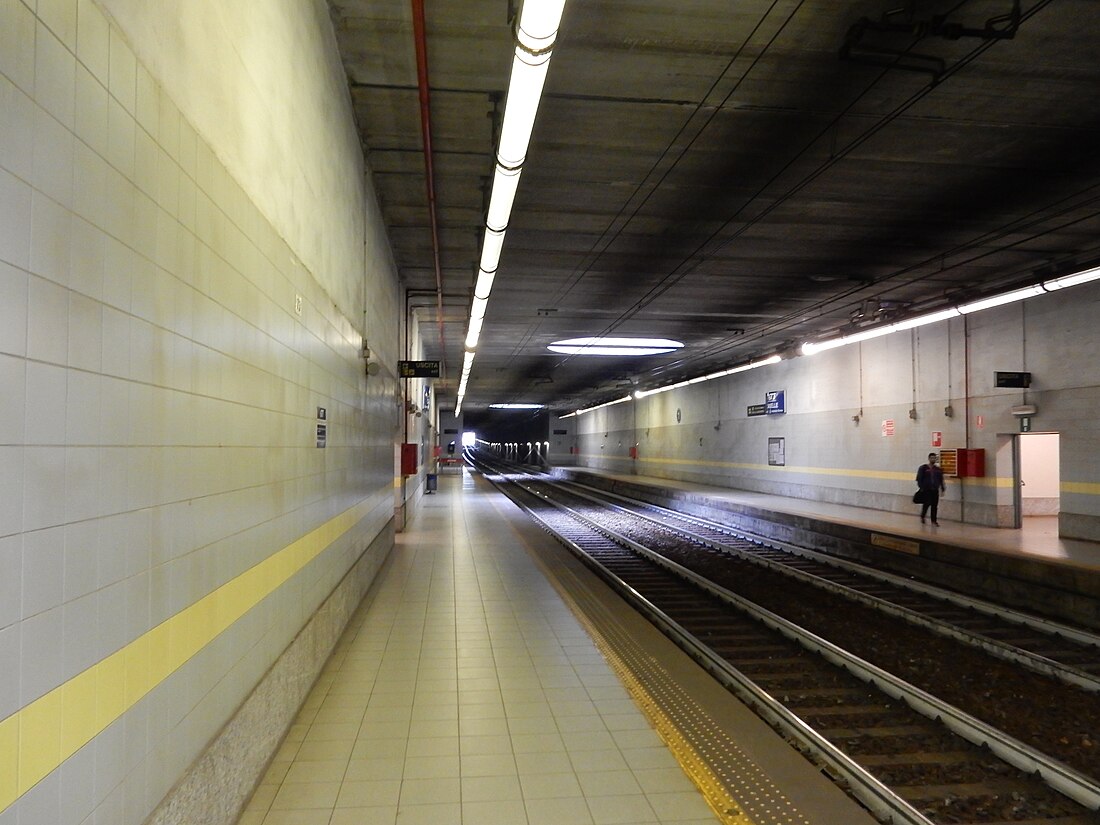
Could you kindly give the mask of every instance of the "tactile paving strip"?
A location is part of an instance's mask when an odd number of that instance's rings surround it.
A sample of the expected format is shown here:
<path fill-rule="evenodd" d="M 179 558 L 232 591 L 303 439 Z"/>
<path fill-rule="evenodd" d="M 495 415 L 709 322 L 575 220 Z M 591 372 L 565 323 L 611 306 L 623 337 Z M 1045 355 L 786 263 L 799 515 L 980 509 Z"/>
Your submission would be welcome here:
<path fill-rule="evenodd" d="M 597 598 L 585 599 L 583 608 L 578 595 L 570 591 L 552 574 L 550 579 L 563 598 L 592 637 L 596 645 L 720 820 L 727 825 L 809 825 L 809 821 L 715 720 L 688 694 L 665 668 L 622 630 L 607 609 Z"/>

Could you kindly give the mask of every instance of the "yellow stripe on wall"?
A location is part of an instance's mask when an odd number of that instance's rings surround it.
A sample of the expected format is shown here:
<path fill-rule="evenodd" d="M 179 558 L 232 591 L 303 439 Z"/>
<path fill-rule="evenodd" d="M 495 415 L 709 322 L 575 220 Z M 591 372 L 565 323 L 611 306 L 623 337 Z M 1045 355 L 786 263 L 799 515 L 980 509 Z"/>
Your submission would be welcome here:
<path fill-rule="evenodd" d="M 121 716 L 202 649 L 357 524 L 372 508 L 366 499 L 333 518 L 220 587 L 104 659 L 0 722 L 0 813 L 5 809 Z"/>
<path fill-rule="evenodd" d="M 1069 493 L 1091 495 L 1100 495 L 1100 483 L 1082 482 L 1063 482 L 1059 485 L 1062 493 Z"/>
<path fill-rule="evenodd" d="M 624 464 L 635 461 L 639 464 L 664 465 L 765 472 L 795 473 L 853 478 L 911 482 L 915 481 L 915 470 L 902 472 L 892 471 L 861 470 L 846 468 L 833 468 L 782 466 L 697 459 L 685 459 L 640 457 L 636 460 L 625 456 L 608 456 L 600 454 L 581 454 L 577 457 L 589 460 L 616 461 Z M 948 477 L 949 483 L 961 483 L 975 487 L 1012 488 L 1013 480 L 1007 477 L 971 477 L 960 479 Z M 1100 495 L 1100 484 L 1066 482 L 1061 485 L 1062 491 Z"/>

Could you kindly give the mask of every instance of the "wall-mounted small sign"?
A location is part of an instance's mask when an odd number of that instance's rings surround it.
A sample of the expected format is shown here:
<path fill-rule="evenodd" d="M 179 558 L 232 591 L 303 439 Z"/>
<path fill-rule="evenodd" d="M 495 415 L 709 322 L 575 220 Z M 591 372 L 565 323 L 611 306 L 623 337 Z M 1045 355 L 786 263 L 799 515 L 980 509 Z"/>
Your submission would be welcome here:
<path fill-rule="evenodd" d="M 327 420 L 327 412 L 326 408 L 322 407 L 317 407 L 317 419 L 321 421 Z"/>
<path fill-rule="evenodd" d="M 892 419 L 882 420 L 881 429 L 881 433 L 882 437 L 893 437 L 895 434 L 895 420 Z"/>
<path fill-rule="evenodd" d="M 762 416 L 766 414 L 766 405 L 762 404 L 756 404 L 754 405 L 748 405 L 746 409 L 747 415 L 748 417 Z"/>
<path fill-rule="evenodd" d="M 438 378 L 440 374 L 440 362 L 437 360 L 432 361 L 426 360 L 400 360 L 398 363 L 398 374 L 400 378 L 418 378 L 423 377 Z"/>
<path fill-rule="evenodd" d="M 554 435 L 566 435 L 568 434 L 568 430 L 562 429 L 554 429 L 553 432 Z"/>
<path fill-rule="evenodd" d="M 327 423 L 317 423 L 316 428 L 316 448 L 325 448 L 327 443 Z"/>
<path fill-rule="evenodd" d="M 785 390 L 778 391 L 768 391 L 765 398 L 766 414 L 770 415 L 777 414 L 785 414 Z"/>

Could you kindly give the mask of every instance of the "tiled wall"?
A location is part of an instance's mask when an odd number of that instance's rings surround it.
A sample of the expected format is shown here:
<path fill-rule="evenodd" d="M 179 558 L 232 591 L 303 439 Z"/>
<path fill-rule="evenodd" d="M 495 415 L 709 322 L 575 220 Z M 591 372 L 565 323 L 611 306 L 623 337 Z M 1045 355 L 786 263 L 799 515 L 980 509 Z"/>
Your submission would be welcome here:
<path fill-rule="evenodd" d="M 374 330 L 372 349 L 396 353 L 397 288 L 386 267 L 318 273 L 301 262 L 287 231 L 268 222 L 273 210 L 235 180 L 219 159 L 233 153 L 204 139 L 98 5 L 90 0 L 0 0 L 0 825 L 141 823 L 191 763 L 372 540 L 385 530 L 393 514 L 393 443 L 398 416 L 392 379 L 366 378 L 359 353 L 365 324 Z M 357 221 L 318 214 L 298 231 L 312 237 Z M 327 408 L 328 447 L 315 447 L 317 407 Z M 323 286 L 342 278 L 356 281 L 341 293 L 341 310 Z M 357 237 L 337 244 L 363 251 L 361 220 Z M 366 294 L 366 307 L 348 308 L 349 296 Z"/>

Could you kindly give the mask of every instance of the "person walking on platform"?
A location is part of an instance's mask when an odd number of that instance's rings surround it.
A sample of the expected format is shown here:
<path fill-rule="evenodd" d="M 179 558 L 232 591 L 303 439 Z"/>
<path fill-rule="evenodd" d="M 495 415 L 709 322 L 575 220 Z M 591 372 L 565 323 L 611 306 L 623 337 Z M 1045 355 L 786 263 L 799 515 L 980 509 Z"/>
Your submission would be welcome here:
<path fill-rule="evenodd" d="M 930 509 L 932 525 L 938 525 L 938 505 L 940 493 L 946 491 L 943 472 L 938 465 L 938 457 L 936 453 L 928 453 L 928 463 L 920 465 L 917 472 L 916 478 L 922 506 L 920 518 L 922 523 L 926 523 L 926 518 Z"/>

